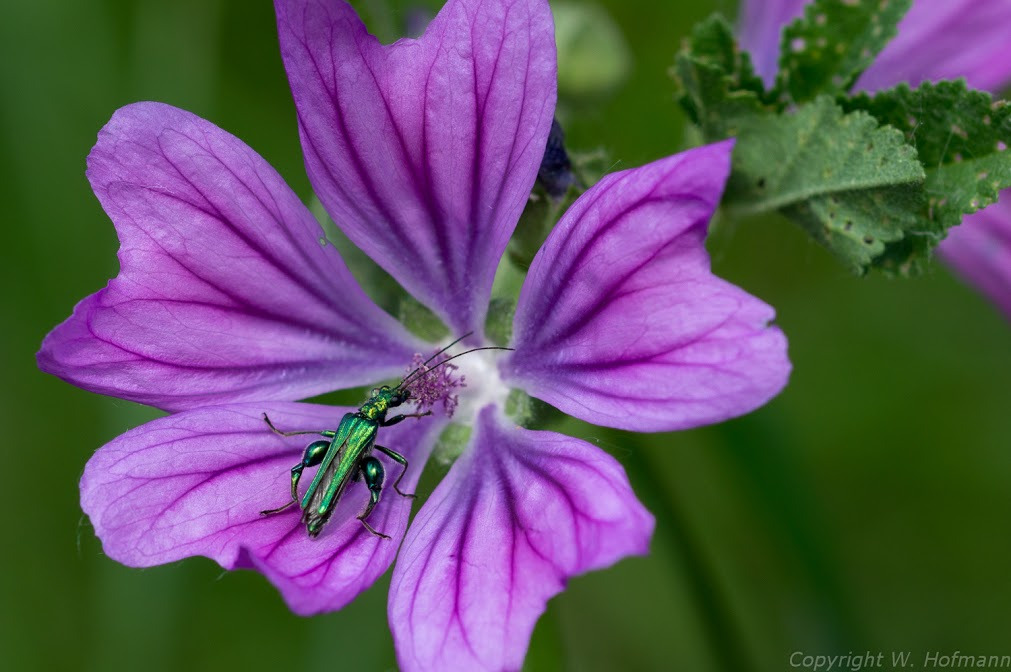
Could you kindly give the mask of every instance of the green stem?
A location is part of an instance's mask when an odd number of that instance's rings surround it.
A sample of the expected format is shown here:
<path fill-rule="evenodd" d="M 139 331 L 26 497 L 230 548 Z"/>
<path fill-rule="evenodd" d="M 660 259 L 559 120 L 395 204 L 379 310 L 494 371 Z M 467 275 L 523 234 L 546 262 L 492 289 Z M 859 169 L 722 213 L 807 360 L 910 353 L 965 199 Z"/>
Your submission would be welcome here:
<path fill-rule="evenodd" d="M 633 482 L 647 504 L 657 514 L 663 537 L 669 541 L 679 553 L 686 574 L 689 592 L 698 606 L 708 645 L 719 668 L 728 672 L 749 672 L 756 669 L 744 648 L 743 639 L 733 616 L 729 601 L 721 588 L 720 583 L 707 562 L 704 551 L 674 495 L 667 490 L 655 475 L 657 471 L 651 463 L 647 450 L 641 448 L 631 452 L 626 463 L 634 472 Z"/>

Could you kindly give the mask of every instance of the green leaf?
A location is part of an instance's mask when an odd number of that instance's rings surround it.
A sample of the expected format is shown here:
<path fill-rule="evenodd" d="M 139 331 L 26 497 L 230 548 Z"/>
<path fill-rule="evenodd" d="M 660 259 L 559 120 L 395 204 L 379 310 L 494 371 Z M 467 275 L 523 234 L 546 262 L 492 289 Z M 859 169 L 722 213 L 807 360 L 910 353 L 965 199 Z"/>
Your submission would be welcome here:
<path fill-rule="evenodd" d="M 855 272 L 865 272 L 886 249 L 887 245 L 919 233 L 920 223 L 918 214 L 922 209 L 924 172 L 913 148 L 906 143 L 902 132 L 879 124 L 865 112 L 844 113 L 827 95 L 788 114 L 742 120 L 724 203 L 737 212 L 748 213 L 779 210 L 799 224 Z"/>
<path fill-rule="evenodd" d="M 918 247 L 918 239 L 929 228 L 918 216 L 924 209 L 924 172 L 914 149 L 906 143 L 903 133 L 879 124 L 864 111 L 846 115 L 828 95 L 786 113 L 763 89 L 761 81 L 755 76 L 748 55 L 738 50 L 729 23 L 717 15 L 698 25 L 678 55 L 673 72 L 679 91 L 680 102 L 699 127 L 707 142 L 737 137 L 732 170 L 723 203 L 739 214 L 778 210 L 799 224 L 850 268 L 861 274 L 874 265 L 899 265 L 888 254 L 905 246 Z"/>
<path fill-rule="evenodd" d="M 918 229 L 921 223 L 916 214 L 923 202 L 922 184 L 917 183 L 885 189 L 867 189 L 815 197 L 784 208 L 782 213 L 801 225 L 813 237 L 856 273 L 864 273 L 870 266 L 900 270 L 905 258 L 892 258 L 888 253 L 897 254 L 901 250 L 919 248 L 917 242 L 923 235 Z"/>
<path fill-rule="evenodd" d="M 1006 151 L 1011 142 L 1011 104 L 1005 101 L 994 101 L 988 93 L 968 89 L 964 81 L 945 81 L 936 83 L 924 83 L 914 90 L 905 84 L 873 95 L 862 94 L 841 103 L 846 110 L 862 110 L 874 116 L 880 123 L 890 125 L 904 133 L 909 144 L 915 146 L 926 171 L 926 191 L 928 198 L 921 216 L 928 223 L 929 235 L 921 239 L 918 248 L 904 252 L 891 251 L 891 256 L 905 257 L 912 271 L 922 266 L 931 249 L 943 238 L 945 230 L 959 224 L 964 216 L 995 202 L 1001 190 L 1011 186 L 1011 152 Z"/>
<path fill-rule="evenodd" d="M 681 105 L 710 141 L 736 135 L 739 122 L 772 111 L 765 103 L 766 96 L 761 79 L 756 76 L 748 54 L 738 50 L 732 29 L 727 21 L 719 15 L 715 15 L 695 26 L 691 36 L 683 46 L 677 57 L 671 73 L 679 90 L 677 94 Z"/>
<path fill-rule="evenodd" d="M 778 88 L 767 93 L 753 71 L 749 57 L 738 50 L 727 21 L 716 16 L 698 25 L 679 53 L 673 70 L 680 102 L 708 142 L 737 137 L 733 166 L 723 203 L 741 214 L 778 210 L 793 220 L 858 274 L 873 268 L 905 276 L 921 271 L 948 228 L 959 224 L 962 217 L 994 202 L 1011 181 L 1011 106 L 958 82 L 925 83 L 913 91 L 906 84 L 888 91 L 849 97 L 845 93 L 893 35 L 911 0 L 816 0 L 807 7 L 804 16 L 785 30 Z"/>
<path fill-rule="evenodd" d="M 739 50 L 732 27 L 726 19 L 717 13 L 694 27 L 687 46 L 691 56 L 702 63 L 721 69 L 726 75 L 731 88 L 751 91 L 761 97 L 764 93 L 764 84 L 755 72 L 748 53 Z"/>
<path fill-rule="evenodd" d="M 786 93 L 793 102 L 806 102 L 821 94 L 838 94 L 846 92 L 897 32 L 897 25 L 910 7 L 912 0 L 816 0 L 805 7 L 804 16 L 785 28 L 781 45 L 780 72 L 777 79 L 776 94 Z"/>

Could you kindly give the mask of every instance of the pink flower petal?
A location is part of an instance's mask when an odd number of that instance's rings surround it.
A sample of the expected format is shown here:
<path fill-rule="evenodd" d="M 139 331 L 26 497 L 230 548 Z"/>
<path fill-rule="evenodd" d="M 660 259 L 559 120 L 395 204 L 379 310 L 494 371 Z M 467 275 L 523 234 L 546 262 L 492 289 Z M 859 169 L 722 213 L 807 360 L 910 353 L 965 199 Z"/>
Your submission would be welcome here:
<path fill-rule="evenodd" d="M 362 483 L 353 483 L 318 540 L 308 537 L 297 506 L 274 516 L 264 517 L 258 512 L 281 505 L 290 498 L 290 468 L 299 462 L 306 444 L 321 437 L 305 436 L 283 438 L 271 433 L 261 416 L 265 411 L 281 430 L 335 429 L 346 409 L 313 405 L 275 402 L 270 404 L 237 404 L 186 411 L 151 422 L 124 434 L 99 450 L 90 461 L 81 480 L 81 504 L 109 556 L 128 566 L 147 567 L 198 555 L 210 557 L 226 569 L 256 568 L 276 585 L 291 609 L 300 615 L 340 609 L 384 573 L 392 562 L 407 525 L 411 502 L 388 487 L 368 522 L 394 539 L 386 540 L 373 536 L 354 518 L 370 498 Z M 441 423 L 427 419 L 380 430 L 378 442 L 405 455 L 411 463 L 401 489 L 412 492 Z M 375 452 L 386 465 L 388 485 L 400 472 L 401 467 Z M 316 468 L 304 472 L 300 492 L 304 492 Z"/>
<path fill-rule="evenodd" d="M 1011 3 L 1007 0 L 915 0 L 913 6 L 899 25 L 898 33 L 856 83 L 856 89 L 873 91 L 891 87 L 902 81 L 914 86 L 922 82 L 964 77 L 972 88 L 996 91 L 1011 82 L 1011 41 L 1008 30 L 1011 19 Z"/>
<path fill-rule="evenodd" d="M 897 35 L 858 80 L 855 89 L 873 91 L 891 87 L 903 81 L 915 86 L 921 82 L 965 77 L 971 87 L 996 91 L 1011 82 L 1011 47 L 1007 27 L 1011 20 L 1011 3 L 1006 0 L 915 0 L 910 10 L 900 23 Z M 740 34 L 742 48 L 750 52 L 758 72 L 769 85 L 773 82 L 777 70 L 782 28 L 803 14 L 807 0 L 746 0 L 742 3 Z"/>
<path fill-rule="evenodd" d="M 646 554 L 654 525 L 653 517 L 638 502 L 620 465 L 611 456 L 583 441 L 551 432 L 522 430 L 497 417 L 494 406 L 482 410 L 470 449 L 455 464 L 413 521 L 391 583 L 389 612 L 400 664 L 403 670 L 519 670 L 536 620 L 544 610 L 548 599 L 561 591 L 569 577 L 613 564 L 624 556 Z"/>
<path fill-rule="evenodd" d="M 1011 191 L 1005 191 L 998 202 L 973 215 L 966 217 L 961 225 L 950 230 L 947 237 L 939 247 L 941 257 L 967 281 L 977 287 L 986 295 L 1011 319 Z"/>
<path fill-rule="evenodd" d="M 763 79 L 767 86 L 773 86 L 778 68 L 778 61 L 783 28 L 801 15 L 808 0 L 742 0 L 740 7 L 739 25 L 740 47 L 750 54 L 756 71 Z"/>
<path fill-rule="evenodd" d="M 597 424 L 641 431 L 675 430 L 715 422 L 753 410 L 777 394 L 786 383 L 790 369 L 785 338 L 778 328 L 768 326 L 775 312 L 764 303 L 711 274 L 704 242 L 708 222 L 718 202 L 729 170 L 732 140 L 689 151 L 636 169 L 610 175 L 584 194 L 568 211 L 534 259 L 518 303 L 514 325 L 514 353 L 504 361 L 503 372 L 514 383 L 569 414 Z"/>
<path fill-rule="evenodd" d="M 413 294 L 437 312 L 458 333 L 481 330 L 495 270 L 528 197 L 544 152 L 555 104 L 556 68 L 552 21 L 547 0 L 450 0 L 418 40 L 405 39 L 385 47 L 369 34 L 351 7 L 341 0 L 276 0 L 281 48 L 297 108 L 309 179 L 329 212 L 350 238 Z"/>
<path fill-rule="evenodd" d="M 89 159 L 88 176 L 99 199 L 116 226 L 120 239 L 120 273 L 106 288 L 79 303 L 72 316 L 48 335 L 38 356 L 40 368 L 86 389 L 172 410 L 236 400 L 300 399 L 335 389 L 370 383 L 399 373 L 419 346 L 396 321 L 376 307 L 357 285 L 333 247 L 321 245 L 322 229 L 277 173 L 245 144 L 208 122 L 179 109 L 156 103 L 140 103 L 120 109 L 101 133 Z"/>

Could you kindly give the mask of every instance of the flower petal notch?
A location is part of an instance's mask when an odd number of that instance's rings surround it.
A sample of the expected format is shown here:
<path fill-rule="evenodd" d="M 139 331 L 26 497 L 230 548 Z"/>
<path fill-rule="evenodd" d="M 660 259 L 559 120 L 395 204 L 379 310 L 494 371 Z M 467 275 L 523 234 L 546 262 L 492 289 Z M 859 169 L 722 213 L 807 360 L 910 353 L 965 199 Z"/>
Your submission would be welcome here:
<path fill-rule="evenodd" d="M 362 483 L 352 483 L 334 516 L 318 539 L 309 540 L 297 506 L 268 517 L 259 512 L 284 502 L 290 491 L 290 468 L 299 461 L 308 440 L 304 437 L 283 438 L 272 433 L 262 417 L 265 411 L 278 427 L 295 430 L 333 429 L 346 409 L 294 403 L 237 404 L 186 411 L 151 422 L 124 434 L 99 450 L 90 460 L 81 481 L 81 502 L 109 556 L 127 566 L 148 567 L 198 555 L 210 557 L 226 569 L 256 568 L 274 583 L 293 612 L 305 615 L 340 609 L 384 573 L 392 562 L 407 525 L 412 500 L 388 490 L 369 519 L 371 525 L 392 537 L 392 541 L 371 535 L 355 517 L 370 498 Z M 402 485 L 412 492 L 441 423 L 407 423 L 384 430 L 383 442 L 403 453 L 411 463 Z M 398 474 L 400 466 L 390 462 L 387 473 Z"/>
<path fill-rule="evenodd" d="M 504 2 L 449 0 L 419 40 L 404 39 L 386 47 L 368 33 L 353 9 L 342 0 L 275 0 L 281 48 L 296 106 L 308 174 L 315 190 L 334 221 L 363 250 L 458 333 L 481 331 L 495 270 L 530 193 L 546 146 L 556 98 L 556 68 L 552 21 L 547 0 L 511 0 Z"/>
<path fill-rule="evenodd" d="M 621 466 L 611 456 L 583 441 L 551 432 L 532 431 L 509 426 L 494 407 L 486 407 L 480 414 L 470 449 L 458 460 L 413 521 L 392 579 L 389 612 L 401 667 L 406 670 L 519 670 L 537 617 L 544 611 L 547 600 L 562 590 L 568 577 L 611 565 L 625 556 L 646 554 L 655 521 L 634 496 Z"/>
<path fill-rule="evenodd" d="M 363 293 L 332 246 L 326 245 L 321 227 L 275 171 L 243 142 L 199 117 L 164 104 L 140 103 L 121 108 L 103 129 L 88 161 L 88 176 L 96 195 L 116 226 L 120 241 L 120 273 L 106 288 L 80 302 L 71 317 L 47 336 L 38 357 L 39 367 L 85 389 L 171 410 L 243 400 L 294 400 L 395 375 L 416 350 L 415 340 Z"/>
<path fill-rule="evenodd" d="M 719 201 L 729 168 L 732 140 L 692 150 L 636 169 L 610 175 L 582 195 L 559 222 L 535 258 L 520 295 L 514 323 L 514 353 L 505 361 L 504 372 L 514 384 L 569 414 L 596 424 L 640 431 L 669 431 L 719 421 L 753 410 L 777 394 L 786 383 L 790 369 L 784 334 L 769 325 L 775 314 L 771 307 L 711 274 L 704 244 L 708 222 Z"/>

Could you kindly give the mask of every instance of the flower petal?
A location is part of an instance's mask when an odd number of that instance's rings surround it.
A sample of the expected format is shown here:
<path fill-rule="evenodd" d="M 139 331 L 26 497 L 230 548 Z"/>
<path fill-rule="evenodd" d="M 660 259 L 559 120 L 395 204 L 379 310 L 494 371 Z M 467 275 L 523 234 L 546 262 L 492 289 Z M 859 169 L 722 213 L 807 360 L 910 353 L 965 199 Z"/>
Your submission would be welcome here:
<path fill-rule="evenodd" d="M 321 227 L 274 170 L 242 141 L 190 113 L 159 103 L 138 103 L 116 111 L 89 157 L 88 179 L 116 227 L 121 242 L 120 273 L 105 289 L 80 302 L 71 317 L 48 335 L 38 356 L 40 368 L 87 389 L 173 410 L 237 400 L 298 399 L 339 388 L 365 384 L 400 373 L 419 346 L 395 320 L 375 306 L 358 286 L 333 247 L 325 245 Z"/>
<path fill-rule="evenodd" d="M 458 333 L 481 330 L 497 264 L 527 200 L 544 153 L 555 105 L 556 69 L 552 22 L 547 0 L 449 0 L 418 41 L 406 39 L 385 47 L 369 34 L 351 7 L 341 0 L 276 0 L 281 49 L 296 105 L 308 173 L 319 198 L 347 235 L 414 295 L 438 313 Z"/>
<path fill-rule="evenodd" d="M 740 47 L 750 54 L 756 71 L 763 79 L 767 86 L 773 86 L 777 72 L 782 31 L 785 26 L 803 14 L 803 8 L 811 0 L 741 0 L 739 21 Z"/>
<path fill-rule="evenodd" d="M 1011 22 L 1011 3 L 1006 0 L 915 0 L 913 6 L 899 25 L 898 33 L 858 81 L 855 88 L 872 91 L 891 87 L 902 81 L 914 86 L 925 80 L 933 81 L 965 77 L 970 87 L 996 91 L 1011 82 L 1011 40 L 1008 36 L 1008 26 Z"/>
<path fill-rule="evenodd" d="M 1006 0 L 915 0 L 911 9 L 899 24 L 898 33 L 856 83 L 855 89 L 875 91 L 907 82 L 914 86 L 925 80 L 933 81 L 965 77 L 971 87 L 995 91 L 1011 82 L 1011 41 L 1007 37 L 1007 26 L 1011 19 L 1011 4 Z M 747 0 L 742 4 L 740 34 L 742 48 L 750 52 L 758 72 L 770 86 L 777 71 L 782 28 L 801 15 L 808 0 Z"/>
<path fill-rule="evenodd" d="M 282 438 L 270 432 L 262 417 L 264 411 L 283 431 L 334 429 L 347 409 L 313 405 L 276 402 L 272 404 L 238 404 L 187 411 L 150 422 L 123 435 L 101 448 L 90 460 L 81 481 L 81 503 L 109 557 L 129 566 L 147 567 L 197 555 L 209 556 L 226 569 L 256 568 L 275 584 L 292 610 L 302 615 L 339 609 L 383 574 L 391 563 L 407 524 L 412 501 L 388 490 L 369 519 L 370 524 L 393 537 L 391 541 L 372 536 L 354 517 L 370 498 L 362 483 L 352 483 L 334 517 L 317 540 L 308 537 L 297 506 L 274 516 L 261 516 L 259 511 L 285 503 L 290 491 L 290 468 L 298 463 L 312 436 Z M 415 486 L 441 422 L 408 422 L 380 431 L 379 442 L 405 455 L 411 463 L 402 485 L 409 493 Z M 385 460 L 389 479 L 400 473 L 400 466 Z M 310 468 L 303 476 L 302 492 L 312 475 Z"/>
<path fill-rule="evenodd" d="M 470 449 L 458 460 L 413 521 L 393 575 L 389 611 L 400 664 L 404 670 L 519 670 L 536 620 L 544 610 L 548 599 L 561 591 L 570 576 L 611 565 L 627 555 L 646 553 L 654 524 L 653 517 L 638 502 L 620 465 L 611 456 L 583 441 L 551 432 L 525 430 L 507 425 L 493 405 L 482 410 Z"/>
<path fill-rule="evenodd" d="M 1001 308 L 1007 317 L 1011 319 L 1011 190 L 1002 192 L 1000 201 L 980 212 L 965 218 L 960 226 L 951 229 L 939 248 L 942 258 L 966 280 L 976 286 Z"/>
<path fill-rule="evenodd" d="M 514 352 L 503 361 L 503 375 L 535 396 L 572 415 L 597 424 L 641 431 L 675 430 L 718 421 L 753 410 L 781 391 L 790 371 L 785 338 L 778 328 L 767 326 L 774 316 L 773 308 L 711 274 L 704 244 L 707 224 L 719 200 L 729 170 L 732 140 L 689 151 L 636 169 L 610 175 L 580 197 L 561 220 L 535 258 L 520 295 L 514 323 Z"/>

